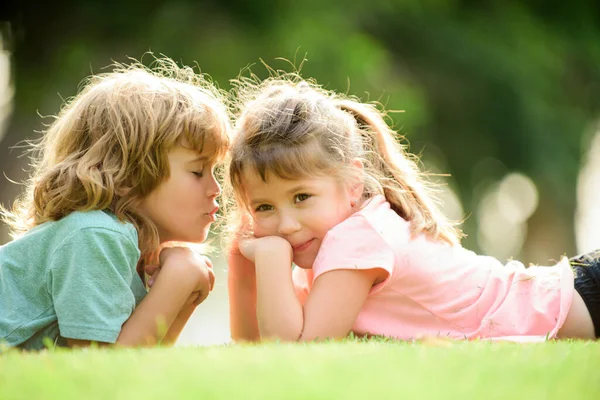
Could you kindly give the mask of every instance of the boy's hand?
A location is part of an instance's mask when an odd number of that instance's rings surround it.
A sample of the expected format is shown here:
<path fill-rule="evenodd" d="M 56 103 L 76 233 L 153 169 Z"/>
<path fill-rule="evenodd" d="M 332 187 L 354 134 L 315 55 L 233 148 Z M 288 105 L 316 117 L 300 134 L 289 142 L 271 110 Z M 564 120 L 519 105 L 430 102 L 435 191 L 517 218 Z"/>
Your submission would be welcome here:
<path fill-rule="evenodd" d="M 160 261 L 160 265 L 149 265 L 145 267 L 145 271 L 150 277 L 147 284 L 151 288 L 155 281 L 157 280 L 161 270 L 169 264 L 173 267 L 184 268 L 189 272 L 189 277 L 197 279 L 197 285 L 186 302 L 187 305 L 198 305 L 205 300 L 210 292 L 214 288 L 215 276 L 212 262 L 208 257 L 201 255 L 186 247 L 169 247 L 162 250 L 159 257 Z"/>
<path fill-rule="evenodd" d="M 212 262 L 208 257 L 202 256 L 204 260 L 207 274 L 207 281 L 202 281 L 197 287 L 198 290 L 194 290 L 186 302 L 187 305 L 193 304 L 191 305 L 197 306 L 203 302 L 207 298 L 209 294 L 214 288 L 215 276 Z M 208 283 L 208 286 L 204 285 Z"/>

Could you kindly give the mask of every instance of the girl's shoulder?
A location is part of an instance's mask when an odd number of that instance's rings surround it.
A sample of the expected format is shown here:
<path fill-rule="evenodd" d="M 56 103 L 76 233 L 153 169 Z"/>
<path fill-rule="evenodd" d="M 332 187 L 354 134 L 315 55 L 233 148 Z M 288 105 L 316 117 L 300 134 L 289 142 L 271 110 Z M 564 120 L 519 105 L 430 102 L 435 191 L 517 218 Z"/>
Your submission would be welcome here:
<path fill-rule="evenodd" d="M 402 237 L 408 240 L 410 235 L 410 224 L 393 210 L 383 195 L 378 195 L 369 200 L 362 208 L 332 229 L 339 233 L 344 232 L 348 234 L 360 234 L 359 232 L 364 230 L 375 231 L 384 238 L 391 235 L 397 238 Z"/>
<path fill-rule="evenodd" d="M 326 236 L 325 240 L 326 246 L 331 246 L 335 243 L 340 243 L 341 246 L 347 246 L 349 242 L 362 247 L 368 244 L 369 247 L 389 248 L 396 249 L 407 246 L 411 241 L 410 224 L 390 208 L 390 204 L 386 201 L 384 196 L 376 196 L 367 202 L 361 209 L 339 224 L 330 230 Z"/>

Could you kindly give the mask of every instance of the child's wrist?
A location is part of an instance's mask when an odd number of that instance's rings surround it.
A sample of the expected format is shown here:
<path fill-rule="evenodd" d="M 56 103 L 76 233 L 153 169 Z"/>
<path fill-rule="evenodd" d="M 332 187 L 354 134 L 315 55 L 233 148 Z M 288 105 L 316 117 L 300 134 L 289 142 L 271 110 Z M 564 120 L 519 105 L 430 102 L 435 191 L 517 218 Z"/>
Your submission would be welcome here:
<path fill-rule="evenodd" d="M 255 272 L 255 264 L 240 254 L 230 254 L 228 258 L 228 272 L 232 273 L 244 275 L 253 275 Z"/>
<path fill-rule="evenodd" d="M 172 290 L 191 293 L 196 290 L 196 288 L 201 280 L 201 275 L 198 270 L 188 263 L 184 262 L 180 263 L 175 263 L 165 266 L 157 278 L 157 282 L 162 279 L 163 281 L 168 280 Z"/>
<path fill-rule="evenodd" d="M 289 242 L 281 237 L 273 236 L 267 238 L 263 238 L 261 243 L 256 250 L 255 259 L 258 265 L 259 259 L 266 261 L 272 260 L 291 263 L 293 252 L 292 248 Z"/>
<path fill-rule="evenodd" d="M 229 280 L 230 279 L 248 281 L 254 281 L 256 274 L 256 269 L 254 263 L 244 264 L 229 263 L 227 271 Z"/>

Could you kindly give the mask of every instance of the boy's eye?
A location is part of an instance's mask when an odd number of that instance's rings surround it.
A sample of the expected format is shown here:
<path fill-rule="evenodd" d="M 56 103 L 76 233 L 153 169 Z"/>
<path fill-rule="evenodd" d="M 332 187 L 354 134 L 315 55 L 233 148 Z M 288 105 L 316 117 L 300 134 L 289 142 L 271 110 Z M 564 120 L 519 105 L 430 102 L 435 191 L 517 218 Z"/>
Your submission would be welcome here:
<path fill-rule="evenodd" d="M 265 204 L 261 204 L 255 208 L 255 212 L 261 212 L 268 211 L 272 210 L 272 206 Z"/>
<path fill-rule="evenodd" d="M 206 167 L 205 165 L 202 166 L 198 166 L 200 167 L 195 170 L 191 172 L 198 177 L 203 177 L 203 174 Z"/>
<path fill-rule="evenodd" d="M 301 202 L 306 200 L 311 197 L 311 195 L 303 193 L 295 195 L 294 200 L 297 204 L 297 202 Z"/>

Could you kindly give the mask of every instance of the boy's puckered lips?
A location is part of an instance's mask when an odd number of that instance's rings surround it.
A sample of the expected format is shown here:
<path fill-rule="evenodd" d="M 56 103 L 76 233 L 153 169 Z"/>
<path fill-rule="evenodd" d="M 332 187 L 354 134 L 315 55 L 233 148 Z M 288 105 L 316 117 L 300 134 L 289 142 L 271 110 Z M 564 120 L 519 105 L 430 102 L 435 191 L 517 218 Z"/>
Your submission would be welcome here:
<path fill-rule="evenodd" d="M 209 216 L 214 222 L 216 219 L 216 215 L 219 209 L 219 207 L 217 204 L 214 209 L 213 209 L 205 215 Z"/>

